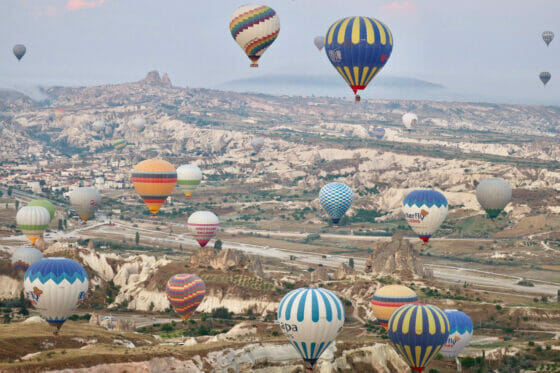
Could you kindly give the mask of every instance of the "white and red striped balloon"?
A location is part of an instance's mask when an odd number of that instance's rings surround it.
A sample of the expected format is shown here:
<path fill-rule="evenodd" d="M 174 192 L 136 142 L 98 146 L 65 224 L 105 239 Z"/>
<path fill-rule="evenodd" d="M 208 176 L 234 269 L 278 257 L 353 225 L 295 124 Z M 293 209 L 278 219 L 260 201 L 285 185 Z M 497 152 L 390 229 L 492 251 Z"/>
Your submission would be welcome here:
<path fill-rule="evenodd" d="M 203 247 L 215 236 L 217 229 L 219 225 L 219 220 L 217 216 L 213 213 L 209 211 L 197 211 L 190 216 L 187 223 L 188 227 L 192 234 L 195 239 L 197 240 L 201 247 Z"/>

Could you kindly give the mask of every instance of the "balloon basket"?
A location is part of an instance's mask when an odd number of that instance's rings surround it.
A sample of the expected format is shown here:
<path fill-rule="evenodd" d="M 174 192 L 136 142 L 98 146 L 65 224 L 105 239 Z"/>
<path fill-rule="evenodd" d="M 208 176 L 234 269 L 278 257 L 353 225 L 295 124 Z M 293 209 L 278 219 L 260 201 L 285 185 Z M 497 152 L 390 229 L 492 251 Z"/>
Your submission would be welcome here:
<path fill-rule="evenodd" d="M 252 68 L 258 68 L 258 63 L 251 63 L 250 66 Z"/>
<path fill-rule="evenodd" d="M 355 96 L 355 101 L 358 102 L 360 102 L 361 101 L 361 97 L 358 95 Z"/>

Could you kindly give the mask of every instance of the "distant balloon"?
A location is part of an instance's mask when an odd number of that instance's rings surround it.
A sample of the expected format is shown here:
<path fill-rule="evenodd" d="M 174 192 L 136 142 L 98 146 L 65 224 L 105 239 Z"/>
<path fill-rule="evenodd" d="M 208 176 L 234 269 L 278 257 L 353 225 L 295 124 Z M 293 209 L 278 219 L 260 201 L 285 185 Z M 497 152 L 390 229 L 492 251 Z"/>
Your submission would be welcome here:
<path fill-rule="evenodd" d="M 178 189 L 184 193 L 187 198 L 190 198 L 195 189 L 200 185 L 202 178 L 202 172 L 199 167 L 193 164 L 185 164 L 177 168 L 177 185 Z"/>
<path fill-rule="evenodd" d="M 84 222 L 88 221 L 92 217 L 99 206 L 101 201 L 101 197 L 99 193 L 95 188 L 91 187 L 80 187 L 73 190 L 69 193 L 70 202 L 72 206 L 76 212 Z"/>
<path fill-rule="evenodd" d="M 545 31 L 542 33 L 542 37 L 547 46 L 551 43 L 554 38 L 554 33 L 551 31 Z"/>
<path fill-rule="evenodd" d="M 316 36 L 314 39 L 314 43 L 315 45 L 318 49 L 320 51 L 324 48 L 326 40 L 325 36 Z"/>
<path fill-rule="evenodd" d="M 27 206 L 20 208 L 16 216 L 17 227 L 25 234 L 30 241 L 34 244 L 39 237 L 42 237 L 44 231 L 48 228 L 51 218 L 49 211 L 45 208 L 41 206 Z"/>
<path fill-rule="evenodd" d="M 61 121 L 64 116 L 65 110 L 63 109 L 55 109 L 55 116 L 58 122 L 62 122 Z"/>
<path fill-rule="evenodd" d="M 149 159 L 138 163 L 134 168 L 132 175 L 132 181 L 135 189 L 145 203 L 152 214 L 156 214 L 168 197 L 173 191 L 177 182 L 177 174 L 173 165 L 166 161 L 158 159 Z"/>
<path fill-rule="evenodd" d="M 132 122 L 133 125 L 135 129 L 139 132 L 140 132 L 144 129 L 146 125 L 146 121 L 145 119 L 141 117 L 136 117 Z"/>
<path fill-rule="evenodd" d="M 410 193 L 404 198 L 403 205 L 403 212 L 406 220 L 411 227 L 418 235 L 421 240 L 427 243 L 432 235 L 440 226 L 446 218 L 448 210 L 448 202 L 443 194 L 434 190 L 415 190 Z"/>
<path fill-rule="evenodd" d="M 54 205 L 49 201 L 45 199 L 35 199 L 37 200 L 33 200 L 28 203 L 28 206 L 41 206 L 45 208 L 46 208 L 50 215 L 51 220 L 51 222 L 55 215 L 56 210 Z"/>
<path fill-rule="evenodd" d="M 97 120 L 93 122 L 92 127 L 96 132 L 103 132 L 105 129 L 105 122 L 102 120 Z"/>
<path fill-rule="evenodd" d="M 504 180 L 500 178 L 488 178 L 479 183 L 476 189 L 476 193 L 477 199 L 480 204 L 487 213 L 489 217 L 493 219 L 496 218 L 505 207 L 512 199 L 512 191 L 510 185 Z"/>
<path fill-rule="evenodd" d="M 12 270 L 22 278 L 24 274 L 30 265 L 43 258 L 42 252 L 35 248 L 28 246 L 17 248 L 13 254 L 11 258 Z"/>
<path fill-rule="evenodd" d="M 361 100 L 357 94 L 358 90 L 363 90 L 384 66 L 391 55 L 393 44 L 392 35 L 388 27 L 378 20 L 367 17 L 348 17 L 337 21 L 328 28 L 326 35 L 326 42 L 325 46 L 327 55 L 330 61 L 351 88 L 356 96 L 356 101 Z"/>
<path fill-rule="evenodd" d="M 189 318 L 203 300 L 205 295 L 205 284 L 197 275 L 191 274 L 176 274 L 169 279 L 166 286 L 166 294 L 169 301 L 173 307 L 176 313 L 180 315 L 184 320 L 188 320 Z"/>
<path fill-rule="evenodd" d="M 127 146 L 127 142 L 123 139 L 119 139 L 113 142 L 113 148 L 117 151 L 119 151 L 123 149 Z"/>
<path fill-rule="evenodd" d="M 374 129 L 373 128 L 372 135 L 375 136 L 378 140 L 383 139 L 383 138 L 385 135 L 386 131 L 384 128 L 378 127 Z"/>
<path fill-rule="evenodd" d="M 547 72 L 541 72 L 539 75 L 539 77 L 543 84 L 545 85 L 550 81 L 551 77 L 551 73 Z"/>
<path fill-rule="evenodd" d="M 243 50 L 252 62 L 251 67 L 258 67 L 258 60 L 266 50 L 277 38 L 280 30 L 280 21 L 275 11 L 271 8 L 265 5 L 244 5 L 237 9 L 232 15 L 230 22 L 230 30 L 234 39 Z"/>
<path fill-rule="evenodd" d="M 197 211 L 188 218 L 187 225 L 193 236 L 197 241 L 201 247 L 205 247 L 208 242 L 215 236 L 217 229 L 219 225 L 219 220 L 217 216 L 213 213 L 209 211 Z"/>
<path fill-rule="evenodd" d="M 279 305 L 277 315 L 280 326 L 287 339 L 297 350 L 308 365 L 310 371 L 321 355 L 334 341 L 342 329 L 345 319 L 345 310 L 342 302 L 333 292 L 323 288 L 300 288 L 291 291 L 283 297 Z"/>
<path fill-rule="evenodd" d="M 450 327 L 450 332 L 446 342 L 442 348 L 441 353 L 444 357 L 451 358 L 457 357 L 461 352 L 471 341 L 473 334 L 473 323 L 470 317 L 463 312 L 453 309 L 446 309 L 444 311 L 449 321 Z"/>
<path fill-rule="evenodd" d="M 339 182 L 332 182 L 334 183 L 329 183 L 322 187 L 319 194 L 319 200 L 324 209 L 325 209 L 331 218 L 334 224 L 338 224 L 340 220 L 351 206 L 353 202 L 353 193 L 351 188 L 344 184 Z"/>
<path fill-rule="evenodd" d="M 264 138 L 260 137 L 256 137 L 252 139 L 251 144 L 256 154 L 257 153 L 264 147 L 265 142 Z"/>
<path fill-rule="evenodd" d="M 418 304 L 420 305 L 409 304 L 398 308 L 392 315 L 389 321 L 388 328 L 389 337 L 396 351 L 401 355 L 411 368 L 415 372 L 421 373 L 429 363 L 438 353 L 448 338 L 450 329 L 449 322 L 444 312 L 436 306 Z"/>
<path fill-rule="evenodd" d="M 56 327 L 54 334 L 58 334 L 58 331 L 69 316 L 71 316 L 79 305 L 84 302 L 88 289 L 88 276 L 82 265 L 72 259 L 55 257 L 50 257 L 39 260 L 31 265 L 24 275 L 24 288 L 26 297 L 33 305 L 37 309 L 41 315 L 51 326 Z"/>
<path fill-rule="evenodd" d="M 382 326 L 387 329 L 389 319 L 396 309 L 406 304 L 416 304 L 418 301 L 418 297 L 412 289 L 402 285 L 388 285 L 377 290 L 374 294 L 371 301 L 373 314 Z"/>
<path fill-rule="evenodd" d="M 418 117 L 416 114 L 412 113 L 405 113 L 402 117 L 402 121 L 404 126 L 409 130 L 410 130 L 414 127 L 416 127 L 418 123 Z"/>
<path fill-rule="evenodd" d="M 26 48 L 25 46 L 20 44 L 16 44 L 13 48 L 13 53 L 16 57 L 18 60 L 18 61 L 22 59 L 26 52 Z"/>

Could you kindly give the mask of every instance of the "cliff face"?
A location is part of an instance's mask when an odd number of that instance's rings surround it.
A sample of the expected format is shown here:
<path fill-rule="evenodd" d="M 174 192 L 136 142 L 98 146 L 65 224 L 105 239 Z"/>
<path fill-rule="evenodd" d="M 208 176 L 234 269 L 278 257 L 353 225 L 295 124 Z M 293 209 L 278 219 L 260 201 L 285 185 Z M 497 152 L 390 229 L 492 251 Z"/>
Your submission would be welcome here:
<path fill-rule="evenodd" d="M 427 274 L 418 256 L 414 250 L 412 244 L 408 241 L 403 239 L 402 235 L 395 235 L 392 241 L 384 243 L 378 243 L 374 246 L 372 255 L 371 253 L 365 263 L 365 272 L 374 274 L 376 276 L 395 276 L 404 280 L 410 280 L 425 277 Z"/>

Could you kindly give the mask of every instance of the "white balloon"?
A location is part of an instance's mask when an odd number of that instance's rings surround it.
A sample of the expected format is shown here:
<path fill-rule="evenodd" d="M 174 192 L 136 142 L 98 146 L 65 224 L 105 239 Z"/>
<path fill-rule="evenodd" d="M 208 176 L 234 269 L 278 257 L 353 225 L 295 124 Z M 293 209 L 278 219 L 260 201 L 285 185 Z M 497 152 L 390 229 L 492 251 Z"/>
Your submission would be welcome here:
<path fill-rule="evenodd" d="M 407 195 L 404 199 L 402 208 L 405 218 L 415 233 L 426 243 L 432 235 L 441 225 L 447 216 L 448 210 L 448 202 L 443 194 L 434 190 L 415 190 Z"/>
<path fill-rule="evenodd" d="M 199 167 L 193 164 L 185 164 L 177 168 L 177 187 L 180 191 L 184 193 L 188 199 L 201 182 L 202 178 L 202 172 Z"/>
<path fill-rule="evenodd" d="M 404 126 L 409 130 L 418 125 L 418 117 L 416 114 L 412 113 L 408 112 L 410 113 L 405 113 L 402 117 L 402 121 Z"/>
<path fill-rule="evenodd" d="M 101 200 L 101 196 L 95 188 L 91 187 L 81 187 L 75 189 L 69 193 L 70 201 L 73 208 L 83 221 L 86 221 L 91 218 L 97 209 L 99 205 Z"/>
<path fill-rule="evenodd" d="M 504 180 L 500 178 L 488 178 L 479 183 L 476 189 L 476 196 L 478 201 L 488 214 L 492 218 L 496 217 L 506 206 L 512 200 L 512 191 L 510 185 Z"/>
<path fill-rule="evenodd" d="M 43 258 L 42 252 L 35 248 L 28 246 L 18 248 L 12 255 L 11 260 L 12 267 L 14 271 L 22 276 L 29 267 L 30 266 L 37 261 Z"/>
<path fill-rule="evenodd" d="M 219 225 L 219 220 L 217 216 L 213 213 L 209 211 L 197 211 L 190 216 L 187 223 L 189 229 L 193 235 L 193 237 L 197 240 L 201 247 L 203 247 L 215 236 L 217 229 Z"/>
<path fill-rule="evenodd" d="M 16 216 L 16 222 L 19 228 L 28 238 L 34 244 L 36 240 L 43 235 L 43 233 L 48 227 L 51 219 L 50 214 L 47 209 L 41 206 L 25 206 L 19 210 Z"/>

